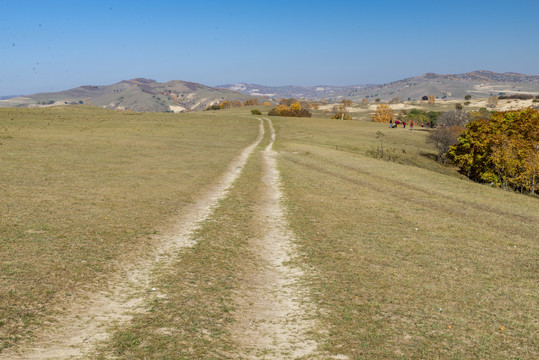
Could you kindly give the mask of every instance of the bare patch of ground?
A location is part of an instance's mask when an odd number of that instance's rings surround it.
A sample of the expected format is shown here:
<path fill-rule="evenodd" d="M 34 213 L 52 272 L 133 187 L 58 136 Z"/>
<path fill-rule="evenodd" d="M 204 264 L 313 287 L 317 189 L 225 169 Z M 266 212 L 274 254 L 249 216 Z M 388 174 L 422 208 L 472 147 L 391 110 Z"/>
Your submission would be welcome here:
<path fill-rule="evenodd" d="M 231 185 L 239 175 L 249 155 L 262 139 L 264 131 L 261 122 L 257 139 L 243 151 L 229 166 L 219 181 L 194 203 L 186 208 L 169 235 L 160 237 L 158 245 L 154 251 L 135 263 L 124 264 L 123 269 L 110 280 L 108 288 L 99 293 L 91 294 L 84 298 L 75 299 L 66 311 L 63 317 L 46 326 L 37 336 L 38 340 L 30 344 L 24 344 L 0 353 L 0 359 L 67 359 L 87 356 L 100 342 L 108 339 L 110 326 L 128 322 L 135 313 L 143 311 L 143 300 L 148 293 L 159 294 L 159 289 L 152 287 L 151 273 L 155 266 L 175 259 L 179 250 L 193 245 L 192 234 L 198 227 L 201 222 L 210 217 L 218 202 L 225 197 Z"/>
<path fill-rule="evenodd" d="M 271 141 L 263 153 L 263 193 L 258 205 L 257 211 L 262 228 L 260 237 L 251 241 L 252 250 L 259 256 L 260 265 L 247 280 L 247 291 L 238 298 L 239 308 L 236 314 L 237 321 L 232 329 L 233 335 L 241 345 L 243 349 L 242 357 L 272 359 L 295 358 L 314 355 L 318 344 L 308 335 L 314 324 L 312 312 L 305 304 L 309 304 L 307 290 L 301 286 L 300 281 L 303 276 L 302 270 L 288 264 L 295 255 L 293 236 L 287 225 L 282 204 L 282 193 L 280 189 L 280 176 L 276 166 L 276 153 L 271 149 L 276 135 L 271 122 L 267 119 L 271 133 Z"/>

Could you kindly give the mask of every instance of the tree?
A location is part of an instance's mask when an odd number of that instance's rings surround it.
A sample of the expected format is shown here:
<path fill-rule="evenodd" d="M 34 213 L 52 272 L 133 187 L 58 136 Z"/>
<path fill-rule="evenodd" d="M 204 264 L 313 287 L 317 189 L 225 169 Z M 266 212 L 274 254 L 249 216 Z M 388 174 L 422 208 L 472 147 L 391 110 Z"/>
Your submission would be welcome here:
<path fill-rule="evenodd" d="M 348 99 L 342 99 L 341 102 L 345 107 L 348 107 L 352 105 L 353 103 L 353 101 Z"/>
<path fill-rule="evenodd" d="M 259 100 L 255 98 L 253 99 L 249 99 L 244 101 L 244 106 L 248 106 L 259 105 Z"/>
<path fill-rule="evenodd" d="M 468 177 L 475 181 L 492 183 L 503 187 L 523 191 L 537 192 L 537 179 L 539 144 L 539 111 L 530 108 L 517 111 L 496 112 L 491 115 L 489 119 L 479 117 L 467 124 L 467 128 L 459 138 L 458 143 L 450 148 L 448 154 Z"/>
<path fill-rule="evenodd" d="M 465 95 L 464 99 L 466 100 L 470 100 L 472 97 L 472 95 Z"/>
<path fill-rule="evenodd" d="M 428 98 L 428 104 L 433 105 L 435 104 L 435 96 L 433 95 L 429 95 Z"/>
<path fill-rule="evenodd" d="M 226 101 L 226 100 L 220 103 L 220 108 L 223 109 L 227 109 L 232 107 L 232 103 L 230 101 Z"/>
<path fill-rule="evenodd" d="M 446 154 L 452 145 L 456 144 L 459 136 L 466 129 L 464 127 L 469 120 L 469 114 L 462 110 L 455 110 L 443 113 L 438 119 L 439 126 L 429 134 L 428 141 L 434 144 L 438 150 L 437 161 L 441 162 L 445 164 L 447 162 L 447 158 Z"/>
<path fill-rule="evenodd" d="M 272 104 L 271 103 L 266 101 L 266 102 L 263 103 L 264 106 L 271 106 Z"/>
<path fill-rule="evenodd" d="M 460 103 L 456 103 L 455 105 L 455 109 L 457 110 L 461 110 L 463 109 L 463 105 Z"/>
<path fill-rule="evenodd" d="M 302 108 L 301 104 L 297 101 L 293 103 L 290 106 L 290 110 L 294 111 L 298 111 L 302 109 Z"/>
<path fill-rule="evenodd" d="M 381 104 L 377 106 L 375 113 L 374 112 L 371 116 L 373 122 L 389 123 L 391 119 L 392 121 L 394 117 L 394 115 L 393 110 L 389 106 L 384 104 Z"/>

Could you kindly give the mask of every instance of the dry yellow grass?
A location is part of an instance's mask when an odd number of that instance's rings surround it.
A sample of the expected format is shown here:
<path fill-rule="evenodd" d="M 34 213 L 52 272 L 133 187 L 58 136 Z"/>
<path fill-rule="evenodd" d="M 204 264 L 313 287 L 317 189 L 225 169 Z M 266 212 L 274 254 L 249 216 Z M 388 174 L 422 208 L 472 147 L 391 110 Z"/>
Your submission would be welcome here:
<path fill-rule="evenodd" d="M 537 302 L 537 271 L 539 208 L 537 199 L 469 182 L 457 174 L 454 168 L 441 166 L 431 159 L 436 150 L 426 143 L 427 131 L 411 131 L 368 122 L 321 119 L 273 118 L 278 137 L 275 143 L 290 225 L 296 236 L 300 258 L 295 261 L 308 275 L 305 282 L 318 315 L 315 337 L 320 347 L 318 354 L 346 355 L 350 359 L 403 359 L 536 358 L 538 345 Z M 6 347 L 68 299 L 104 283 L 124 251 L 132 259 L 152 245 L 148 235 L 161 230 L 221 172 L 239 150 L 254 140 L 259 122 L 246 120 L 248 109 L 179 115 L 157 114 L 130 115 L 91 108 L 65 109 L 0 110 L 0 160 L 2 165 L 0 203 L 1 284 L 0 289 L 0 335 Z M 257 266 L 257 255 L 249 248 L 248 239 L 259 234 L 253 206 L 260 198 L 261 177 L 260 156 L 255 151 L 228 196 L 195 234 L 197 244 L 179 255 L 178 261 L 156 270 L 154 283 L 167 297 L 147 296 L 147 313 L 136 315 L 130 325 L 117 328 L 111 341 L 97 357 L 113 355 L 123 358 L 222 358 L 239 356 L 240 350 L 229 332 L 235 319 L 235 296 L 244 292 L 249 275 Z M 382 143 L 400 154 L 395 161 L 377 160 L 366 154 Z"/>
<path fill-rule="evenodd" d="M 385 126 L 361 122 L 313 121 L 308 127 L 301 121 L 284 119 L 276 122 L 279 132 L 277 144 L 282 153 L 280 163 L 289 210 L 289 220 L 299 239 L 305 265 L 315 270 L 309 282 L 320 313 L 319 341 L 329 353 L 347 355 L 350 359 L 467 358 L 534 358 L 537 354 L 537 272 L 539 205 L 536 198 L 506 192 L 444 174 L 436 169 L 437 165 L 417 164 L 413 166 L 373 159 L 361 151 L 373 138 L 372 133 L 376 128 L 385 132 Z M 420 151 L 429 152 L 422 133 L 396 129 L 388 143 L 398 147 L 419 147 Z"/>
<path fill-rule="evenodd" d="M 234 156 L 257 136 L 258 122 L 242 119 L 233 114 L 189 114 L 185 115 L 125 113 L 87 107 L 43 109 L 0 109 L 0 167 L 0 350 L 29 335 L 33 325 L 41 322 L 75 297 L 84 296 L 84 292 L 106 285 L 107 275 L 114 271 L 120 258 L 133 257 L 151 246 L 150 235 L 161 230 L 201 191 L 221 173 Z"/>

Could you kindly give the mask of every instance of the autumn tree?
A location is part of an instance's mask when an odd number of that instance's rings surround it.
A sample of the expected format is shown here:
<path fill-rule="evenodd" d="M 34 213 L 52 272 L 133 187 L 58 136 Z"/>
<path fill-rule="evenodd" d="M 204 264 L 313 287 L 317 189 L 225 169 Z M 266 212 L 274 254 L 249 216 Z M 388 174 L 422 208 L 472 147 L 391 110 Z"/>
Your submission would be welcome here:
<path fill-rule="evenodd" d="M 220 108 L 223 109 L 227 109 L 232 107 L 232 103 L 230 101 L 226 101 L 226 100 L 220 103 Z"/>
<path fill-rule="evenodd" d="M 267 101 L 262 104 L 265 106 L 269 106 L 273 105 L 269 102 Z"/>
<path fill-rule="evenodd" d="M 278 116 L 299 117 L 311 117 L 311 113 L 307 109 L 303 109 L 300 102 L 296 101 L 289 106 L 284 104 L 281 104 L 268 112 L 268 116 Z"/>
<path fill-rule="evenodd" d="M 435 96 L 433 95 L 429 95 L 428 98 L 428 104 L 433 105 L 435 104 Z"/>
<path fill-rule="evenodd" d="M 393 110 L 389 106 L 384 104 L 381 104 L 377 106 L 375 113 L 374 112 L 371 116 L 373 122 L 389 123 L 391 119 L 392 121 L 394 117 L 394 115 Z"/>
<path fill-rule="evenodd" d="M 523 191 L 537 192 L 537 178 L 539 150 L 539 110 L 526 109 L 517 111 L 495 112 L 487 119 L 480 117 L 468 123 L 467 128 L 459 138 L 458 143 L 450 148 L 448 154 L 468 177 L 476 181 L 492 183 L 502 187 Z"/>
<path fill-rule="evenodd" d="M 259 100 L 256 98 L 252 99 L 249 99 L 244 101 L 243 105 L 246 106 L 260 105 L 259 104 Z"/>
<path fill-rule="evenodd" d="M 313 109 L 318 110 L 319 108 L 319 103 L 317 102 L 312 102 L 311 105 Z"/>
<path fill-rule="evenodd" d="M 341 102 L 345 107 L 348 107 L 352 105 L 353 103 L 353 101 L 349 99 L 342 99 Z"/>

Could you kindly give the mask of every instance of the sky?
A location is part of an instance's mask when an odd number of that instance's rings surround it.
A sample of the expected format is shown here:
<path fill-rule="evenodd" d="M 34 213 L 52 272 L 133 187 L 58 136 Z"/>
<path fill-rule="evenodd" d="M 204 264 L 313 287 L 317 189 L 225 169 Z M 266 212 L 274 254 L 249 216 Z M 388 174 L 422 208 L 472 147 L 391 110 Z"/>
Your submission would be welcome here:
<path fill-rule="evenodd" d="M 83 85 L 106 85 L 138 77 L 154 79 L 158 81 L 185 80 L 212 86 L 242 82 L 273 86 L 282 85 L 351 85 L 385 83 L 430 72 L 450 74 L 481 70 L 501 72 L 518 72 L 533 75 L 539 74 L 539 0 L 446 1 L 424 0 L 320 1 L 244 0 L 212 1 L 201 0 L 103 1 L 99 0 L 55 1 L 0 0 L 0 96 L 32 94 L 39 92 L 59 91 Z"/>

